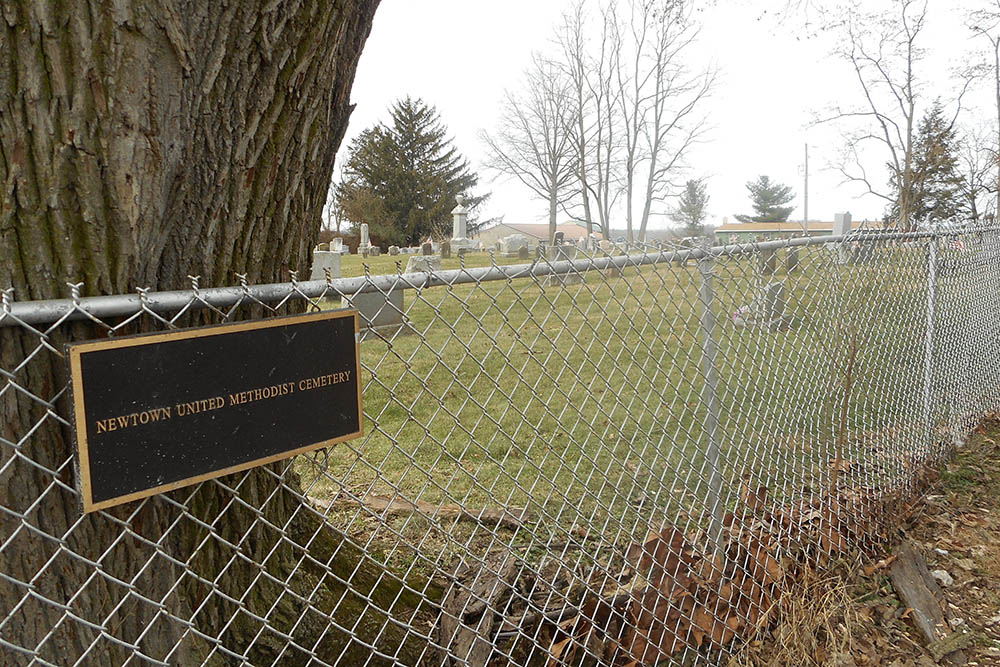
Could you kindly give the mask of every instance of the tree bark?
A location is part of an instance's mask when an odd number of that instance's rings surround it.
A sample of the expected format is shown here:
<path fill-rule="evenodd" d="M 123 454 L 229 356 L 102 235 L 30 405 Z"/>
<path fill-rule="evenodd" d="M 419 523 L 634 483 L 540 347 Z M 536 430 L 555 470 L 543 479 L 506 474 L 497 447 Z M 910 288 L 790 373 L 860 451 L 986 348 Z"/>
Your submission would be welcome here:
<path fill-rule="evenodd" d="M 349 98 L 357 63 L 380 0 L 295 0 L 204 2 L 177 0 L 61 3 L 12 0 L 0 5 L 0 288 L 13 287 L 17 300 L 67 297 L 66 281 L 83 282 L 83 294 L 128 293 L 139 287 L 174 289 L 189 285 L 188 275 L 200 275 L 202 285 L 234 284 L 237 272 L 254 282 L 287 280 L 287 269 L 305 269 L 316 238 L 335 156 L 352 110 Z M 3 638 L 53 664 L 121 664 L 136 654 L 171 664 L 307 663 L 310 651 L 330 663 L 369 652 L 329 625 L 334 618 L 394 654 L 406 635 L 391 624 L 384 632 L 367 600 L 345 592 L 345 580 L 387 613 L 414 613 L 420 601 L 403 590 L 401 580 L 362 565 L 363 556 L 303 506 L 297 480 L 286 462 L 85 516 L 78 505 L 69 428 L 57 415 L 69 415 L 65 363 L 59 352 L 66 341 L 105 335 L 100 328 L 87 323 L 60 327 L 44 337 L 19 326 L 0 330 L 0 487 L 0 573 Z M 418 655 L 423 647 L 402 647 L 399 658 Z M 28 653 L 7 655 L 14 662 L 31 660 Z"/>

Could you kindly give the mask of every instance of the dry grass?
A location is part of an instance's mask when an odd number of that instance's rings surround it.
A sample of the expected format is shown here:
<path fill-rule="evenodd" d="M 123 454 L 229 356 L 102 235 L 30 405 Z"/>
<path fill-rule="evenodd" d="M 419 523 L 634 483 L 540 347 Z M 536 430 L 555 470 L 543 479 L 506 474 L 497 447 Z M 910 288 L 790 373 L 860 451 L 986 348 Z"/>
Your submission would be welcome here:
<path fill-rule="evenodd" d="M 929 667 L 937 664 L 909 618 L 912 612 L 896 597 L 885 566 L 895 548 L 891 545 L 867 561 L 839 562 L 832 572 L 783 597 L 777 605 L 776 625 L 765 629 L 739 655 L 731 659 L 728 667 L 772 667 L 789 666 L 864 667 L 882 665 L 889 667 Z M 967 635 L 966 650 L 970 665 L 1000 665 L 1000 524 L 1000 422 L 995 419 L 978 428 L 969 443 L 943 471 L 937 484 L 929 491 L 904 528 L 907 539 L 921 546 L 931 569 L 944 569 L 953 575 L 956 583 L 945 590 L 945 614 L 954 628 Z"/>
<path fill-rule="evenodd" d="M 865 627 L 865 620 L 854 597 L 848 578 L 839 573 L 823 577 L 816 577 L 804 587 L 786 594 L 778 601 L 773 616 L 779 619 L 778 623 L 764 638 L 751 642 L 745 651 L 729 661 L 729 667 L 769 667 L 819 665 L 856 665 L 851 656 L 856 649 L 855 632 Z"/>

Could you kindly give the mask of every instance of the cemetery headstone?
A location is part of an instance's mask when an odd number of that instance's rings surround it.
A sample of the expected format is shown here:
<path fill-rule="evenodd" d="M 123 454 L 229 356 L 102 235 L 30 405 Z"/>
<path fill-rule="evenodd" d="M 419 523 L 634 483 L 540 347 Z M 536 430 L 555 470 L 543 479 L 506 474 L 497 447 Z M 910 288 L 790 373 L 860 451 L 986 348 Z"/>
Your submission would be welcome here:
<path fill-rule="evenodd" d="M 451 256 L 451 246 L 449 241 L 445 240 L 440 245 L 440 255 L 442 259 L 449 259 Z"/>
<path fill-rule="evenodd" d="M 518 258 L 522 260 L 527 260 L 531 257 L 527 245 L 525 245 L 518 248 Z"/>
<path fill-rule="evenodd" d="M 339 238 L 334 238 L 331 242 L 330 249 L 331 251 L 341 253 L 343 254 L 344 250 L 343 239 L 338 237 Z"/>
<path fill-rule="evenodd" d="M 784 311 L 786 302 L 784 282 L 774 282 L 762 287 L 752 304 L 738 308 L 733 315 L 733 323 L 737 326 L 753 326 L 766 327 L 773 331 L 778 331 L 786 322 Z"/>
<path fill-rule="evenodd" d="M 369 255 L 372 256 L 380 256 L 381 254 L 381 247 L 379 246 L 370 246 L 369 251 Z"/>
<path fill-rule="evenodd" d="M 499 250 L 506 256 L 519 256 L 521 248 L 529 248 L 529 240 L 527 236 L 520 234 L 513 234 L 503 238 L 499 242 Z"/>
<path fill-rule="evenodd" d="M 376 333 L 382 336 L 389 337 L 396 335 L 407 335 L 415 333 L 405 316 L 403 290 L 399 289 L 393 289 L 387 294 L 378 291 L 361 293 L 348 297 L 344 297 L 341 302 L 341 308 L 356 308 L 359 312 L 359 318 L 361 341 L 377 337 Z"/>
<path fill-rule="evenodd" d="M 839 213 L 834 215 L 833 235 L 838 236 L 846 236 L 851 232 L 852 226 L 852 218 L 849 212 Z M 839 263 L 844 264 L 848 263 L 850 250 L 845 243 L 842 241 L 836 245 Z M 833 244 L 826 244 L 829 247 Z"/>
<path fill-rule="evenodd" d="M 852 215 L 848 212 L 840 213 L 834 215 L 833 235 L 838 236 L 845 236 L 850 233 L 852 226 Z"/>
<path fill-rule="evenodd" d="M 361 223 L 360 228 L 360 242 L 358 248 L 358 254 L 367 257 L 370 247 L 369 227 L 367 223 Z"/>
<path fill-rule="evenodd" d="M 761 276 L 769 276 L 774 274 L 776 270 L 776 254 L 774 249 L 768 249 L 759 251 L 758 259 Z"/>
<path fill-rule="evenodd" d="M 852 255 L 853 263 L 858 264 L 869 264 L 874 261 L 876 254 L 876 245 L 871 241 L 860 241 L 854 249 Z"/>
<path fill-rule="evenodd" d="M 433 254 L 433 248 L 431 242 L 426 242 L 421 245 L 421 255 L 428 256 Z"/>
<path fill-rule="evenodd" d="M 578 249 L 575 245 L 561 244 L 562 239 L 561 232 L 556 232 L 556 238 L 561 242 L 548 248 L 548 257 L 551 262 L 571 261 L 577 258 L 578 253 Z M 576 269 L 568 273 L 552 274 L 547 277 L 543 284 L 547 286 L 566 285 L 578 284 L 583 282 L 583 276 Z"/>
<path fill-rule="evenodd" d="M 441 258 L 436 255 L 413 255 L 409 259 L 404 273 L 435 272 L 441 271 Z"/>
<path fill-rule="evenodd" d="M 329 270 L 331 279 L 338 279 L 342 277 L 341 268 L 341 254 L 337 252 L 318 250 L 313 252 L 313 260 L 311 268 L 310 280 L 325 280 L 326 276 L 326 270 Z"/>
<path fill-rule="evenodd" d="M 397 256 L 400 254 L 400 250 L 398 246 L 392 245 L 388 247 L 388 254 L 391 256 Z"/>
<path fill-rule="evenodd" d="M 457 194 L 456 199 L 457 206 L 452 210 L 453 220 L 453 235 L 450 244 L 452 250 L 457 253 L 460 253 L 462 249 L 473 249 L 478 247 L 478 242 L 472 240 L 467 237 L 467 221 L 469 209 L 465 205 L 465 197 Z"/>
<path fill-rule="evenodd" d="M 798 271 L 799 261 L 799 249 L 795 247 L 787 249 L 786 260 L 786 274 L 791 274 Z"/>

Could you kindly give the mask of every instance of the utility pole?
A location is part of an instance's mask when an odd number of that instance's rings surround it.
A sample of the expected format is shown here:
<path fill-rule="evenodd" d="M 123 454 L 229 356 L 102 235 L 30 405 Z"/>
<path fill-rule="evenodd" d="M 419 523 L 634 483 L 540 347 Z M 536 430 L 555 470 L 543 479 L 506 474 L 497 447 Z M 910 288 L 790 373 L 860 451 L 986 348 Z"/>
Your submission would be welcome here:
<path fill-rule="evenodd" d="M 804 204 L 803 221 L 802 225 L 804 234 L 808 237 L 808 224 L 809 220 L 808 211 L 808 189 L 809 173 L 808 162 L 809 158 L 808 143 L 805 143 L 805 154 L 804 177 Z"/>

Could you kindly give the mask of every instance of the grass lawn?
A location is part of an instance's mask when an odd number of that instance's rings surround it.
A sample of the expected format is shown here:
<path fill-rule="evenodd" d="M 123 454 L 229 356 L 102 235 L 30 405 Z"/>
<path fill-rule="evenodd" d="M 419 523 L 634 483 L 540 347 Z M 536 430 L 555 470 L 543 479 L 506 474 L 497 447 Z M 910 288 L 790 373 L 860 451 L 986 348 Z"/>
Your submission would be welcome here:
<path fill-rule="evenodd" d="M 590 271 L 582 284 L 550 286 L 531 278 L 405 291 L 405 315 L 415 333 L 362 343 L 365 437 L 300 459 L 297 467 L 312 498 L 333 502 L 344 489 L 357 496 L 381 495 L 477 509 L 526 508 L 531 518 L 520 531 L 405 513 L 385 523 L 349 504 L 335 503 L 330 521 L 389 558 L 401 558 L 400 551 L 433 552 L 432 558 L 447 560 L 467 547 L 486 548 L 495 541 L 533 547 L 544 541 L 622 543 L 665 519 L 699 522 L 705 510 L 709 467 L 706 461 L 698 271 L 693 262 L 685 267 L 664 264 L 627 268 L 621 277 Z M 799 271 L 786 275 L 782 250 L 775 276 L 762 276 L 756 256 L 717 260 L 714 277 L 723 503 L 737 506 L 740 477 L 747 472 L 778 495 L 796 494 L 823 478 L 832 459 L 847 365 L 853 377 L 844 459 L 853 459 L 886 440 L 919 437 L 926 293 L 922 248 L 885 248 L 880 262 L 856 266 L 838 265 L 833 252 L 817 246 L 799 250 Z M 763 285 L 774 280 L 786 283 L 786 325 L 777 330 L 733 326 L 732 313 L 750 303 Z M 395 273 L 397 257 L 382 256 L 365 260 L 370 274 Z M 343 276 L 365 274 L 359 256 L 343 257 Z M 466 267 L 490 265 L 488 253 L 467 254 Z M 853 363 L 846 363 L 852 331 L 860 341 Z M 881 466 L 903 465 L 888 454 Z M 459 268 L 459 260 L 452 257 L 442 268 Z"/>

